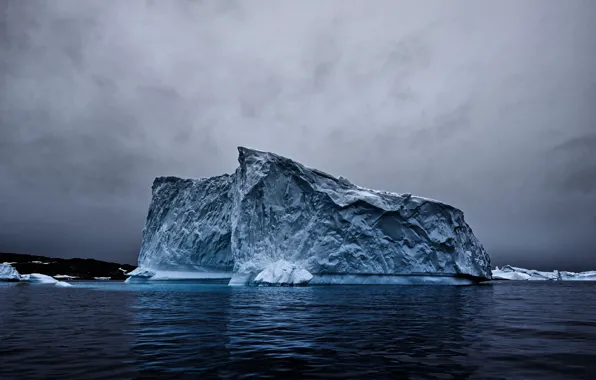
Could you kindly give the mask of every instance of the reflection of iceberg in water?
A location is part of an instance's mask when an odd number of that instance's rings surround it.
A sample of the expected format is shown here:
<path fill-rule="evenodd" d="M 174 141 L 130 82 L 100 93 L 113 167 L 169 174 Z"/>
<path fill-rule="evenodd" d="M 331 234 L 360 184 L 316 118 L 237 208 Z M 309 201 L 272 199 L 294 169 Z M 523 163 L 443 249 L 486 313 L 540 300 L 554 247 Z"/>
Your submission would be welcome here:
<path fill-rule="evenodd" d="M 469 322 L 482 316 L 492 320 L 492 288 L 486 287 L 475 292 L 469 288 L 447 288 L 407 287 L 398 292 L 390 288 L 317 288 L 235 288 L 231 295 L 227 332 L 230 369 L 239 371 L 243 368 L 267 369 L 267 375 L 278 377 L 307 377 L 316 373 L 350 373 L 357 377 L 377 376 L 381 373 L 418 373 L 425 376 L 432 372 L 443 373 L 445 366 L 450 366 L 450 373 L 459 372 L 462 378 L 471 376 L 470 362 L 483 362 L 482 353 L 490 344 L 482 338 L 481 327 Z"/>
<path fill-rule="evenodd" d="M 185 374 L 189 376 L 237 378 L 240 374 L 279 377 L 308 377 L 315 374 L 322 376 L 340 373 L 353 373 L 359 377 L 385 375 L 405 371 L 411 374 L 443 373 L 447 365 L 450 373 L 458 373 L 463 379 L 475 372 L 470 363 L 482 364 L 484 352 L 492 346 L 486 338 L 486 323 L 494 324 L 492 287 L 407 287 L 397 292 L 391 287 L 340 287 L 266 288 L 214 286 L 200 286 L 188 284 L 157 284 L 150 286 L 134 284 L 138 299 L 132 309 L 134 315 L 132 348 L 134 364 L 142 376 Z"/>
<path fill-rule="evenodd" d="M 317 287 L 288 288 L 284 287 L 249 287 L 201 286 L 186 284 L 157 284 L 153 285 L 128 285 L 137 301 L 128 310 L 132 312 L 132 331 L 126 335 L 131 342 L 129 357 L 140 378 L 229 378 L 252 377 L 287 378 L 330 378 L 341 374 L 353 378 L 441 378 L 442 373 L 454 378 L 551 378 L 555 367 L 558 374 L 580 374 L 576 378 L 590 378 L 568 356 L 589 351 L 593 344 L 590 333 L 569 320 L 569 309 L 553 307 L 564 303 L 570 295 L 569 285 L 543 285 L 551 289 L 547 296 L 537 295 L 536 287 L 511 284 L 471 287 L 435 287 L 417 286 L 398 288 L 389 286 Z M 583 299 L 585 295 L 578 289 L 572 295 Z M 590 316 L 589 303 L 587 308 L 579 318 Z"/>
<path fill-rule="evenodd" d="M 322 317 L 311 315 L 318 309 L 315 307 L 311 308 L 316 290 L 312 288 L 284 288 L 274 287 L 255 290 L 248 288 L 235 288 L 231 296 L 227 333 L 229 341 L 228 346 L 231 355 L 244 352 L 243 346 L 256 352 L 273 353 L 283 356 L 285 351 L 297 350 L 314 347 L 316 343 L 312 340 L 309 334 L 303 334 L 299 332 L 301 326 L 306 327 L 311 326 L 311 320 Z"/>

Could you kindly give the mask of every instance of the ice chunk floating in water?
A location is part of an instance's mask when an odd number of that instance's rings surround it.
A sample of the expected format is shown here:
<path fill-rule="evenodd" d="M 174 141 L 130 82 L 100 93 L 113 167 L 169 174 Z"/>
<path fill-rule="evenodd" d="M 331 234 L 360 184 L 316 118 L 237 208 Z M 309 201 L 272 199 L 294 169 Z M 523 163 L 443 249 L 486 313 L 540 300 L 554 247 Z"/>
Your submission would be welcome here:
<path fill-rule="evenodd" d="M 471 283 L 491 278 L 490 258 L 465 221 L 462 211 L 438 201 L 414 196 L 367 189 L 278 155 L 240 147 L 239 152 L 239 166 L 234 174 L 194 180 L 171 177 L 156 178 L 152 188 L 152 198 L 144 230 L 138 268 L 130 273 L 131 279 L 143 281 L 185 279 L 213 274 L 222 278 L 235 276 L 230 283 L 236 285 L 258 283 L 284 284 L 313 275 L 310 284 L 359 283 Z M 275 271 L 287 265 L 293 268 L 289 273 Z"/>
<path fill-rule="evenodd" d="M 290 285 L 292 286 L 307 285 L 309 281 L 313 278 L 313 275 L 306 270 L 284 260 L 281 260 L 274 263 L 267 265 L 254 279 L 253 283 L 256 285 Z"/>
<path fill-rule="evenodd" d="M 493 279 L 496 280 L 516 280 L 520 281 L 524 280 L 537 281 L 543 281 L 547 280 L 556 281 L 596 281 L 596 271 L 578 272 L 580 273 L 555 270 L 551 272 L 547 272 L 521 268 L 506 265 L 501 268 L 497 267 L 492 271 Z"/>
<path fill-rule="evenodd" d="M 66 282 L 59 281 L 52 277 L 47 275 L 37 273 L 20 275 L 11 265 L 7 264 L 0 264 L 0 281 L 20 281 L 29 283 L 44 284 L 54 284 L 58 287 L 71 287 L 72 285 Z"/>
<path fill-rule="evenodd" d="M 58 280 L 57 280 L 52 277 L 51 276 L 38 273 L 31 273 L 33 274 L 23 275 L 25 281 L 27 281 L 31 283 L 54 284 L 58 283 Z"/>
<path fill-rule="evenodd" d="M 17 270 L 9 264 L 5 263 L 4 264 L 0 264 L 0 281 L 18 281 L 20 280 L 20 276 Z"/>

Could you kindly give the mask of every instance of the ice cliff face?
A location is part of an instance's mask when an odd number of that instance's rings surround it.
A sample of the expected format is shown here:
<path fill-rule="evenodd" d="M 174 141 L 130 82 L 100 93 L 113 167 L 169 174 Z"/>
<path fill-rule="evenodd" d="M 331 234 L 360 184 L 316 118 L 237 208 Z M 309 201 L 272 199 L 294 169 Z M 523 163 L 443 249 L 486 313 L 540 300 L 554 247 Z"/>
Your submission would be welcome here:
<path fill-rule="evenodd" d="M 153 186 L 153 197 L 144 231 L 139 263 L 140 270 L 158 271 L 163 270 L 227 271 L 241 273 L 258 273 L 271 264 L 283 260 L 302 268 L 315 276 L 352 275 L 401 275 L 466 276 L 482 279 L 491 278 L 489 257 L 466 223 L 460 210 L 440 202 L 405 194 L 398 194 L 361 188 L 342 178 L 337 178 L 278 155 L 239 147 L 239 167 L 234 174 L 198 180 L 186 180 L 169 177 L 156 179 Z"/>
<path fill-rule="evenodd" d="M 231 215 L 232 209 L 231 188 L 232 178 L 228 175 L 196 180 L 183 179 L 172 177 L 160 177 L 155 180 L 152 189 L 152 199 L 143 235 L 142 246 L 139 258 L 139 267 L 148 269 L 210 271 L 231 271 L 234 264 L 231 248 Z"/>

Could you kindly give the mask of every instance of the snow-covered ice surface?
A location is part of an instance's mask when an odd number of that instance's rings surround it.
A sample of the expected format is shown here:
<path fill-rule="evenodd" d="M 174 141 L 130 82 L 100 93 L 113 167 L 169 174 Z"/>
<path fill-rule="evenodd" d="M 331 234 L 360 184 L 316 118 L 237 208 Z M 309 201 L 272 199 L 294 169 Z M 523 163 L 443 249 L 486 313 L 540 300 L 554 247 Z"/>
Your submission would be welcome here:
<path fill-rule="evenodd" d="M 234 174 L 195 180 L 166 177 L 156 178 L 152 188 L 153 195 L 144 230 L 138 268 L 129 276 L 147 280 L 168 279 L 174 276 L 157 276 L 161 272 L 202 273 L 236 273 L 229 284 L 240 284 L 257 275 L 270 265 L 282 260 L 301 268 L 324 281 L 328 278 L 353 278 L 333 276 L 365 275 L 403 275 L 436 277 L 461 275 L 478 280 L 491 279 L 490 258 L 465 221 L 462 211 L 441 202 L 415 196 L 368 189 L 354 185 L 344 178 L 337 178 L 284 157 L 241 147 L 239 151 L 239 166 Z"/>
<path fill-rule="evenodd" d="M 572 272 L 555 270 L 551 272 L 539 271 L 530 269 L 526 269 L 507 265 L 501 268 L 497 267 L 492 271 L 493 280 L 516 280 L 520 281 L 524 280 L 539 281 L 551 280 L 552 281 L 596 281 L 596 271 L 580 272 Z"/>
<path fill-rule="evenodd" d="M 57 281 L 55 285 L 57 287 L 72 287 L 72 285 L 66 282 L 62 281 Z"/>
<path fill-rule="evenodd" d="M 111 279 L 111 277 L 94 277 L 94 280 L 106 281 Z"/>
<path fill-rule="evenodd" d="M 6 264 L 0 264 L 0 281 L 18 281 L 20 280 L 20 276 L 17 270 L 14 268 L 9 264 L 5 263 Z"/>
<path fill-rule="evenodd" d="M 174 280 L 186 280 L 199 279 L 197 280 L 206 279 L 229 279 L 233 276 L 231 272 L 212 272 L 174 271 L 157 271 L 155 275 L 151 277 L 151 280 L 163 281 Z"/>
<path fill-rule="evenodd" d="M 307 285 L 314 276 L 306 270 L 284 260 L 280 260 L 266 266 L 261 272 L 257 274 L 253 281 L 253 284 L 258 285 L 280 286 L 287 285 L 292 286 Z"/>

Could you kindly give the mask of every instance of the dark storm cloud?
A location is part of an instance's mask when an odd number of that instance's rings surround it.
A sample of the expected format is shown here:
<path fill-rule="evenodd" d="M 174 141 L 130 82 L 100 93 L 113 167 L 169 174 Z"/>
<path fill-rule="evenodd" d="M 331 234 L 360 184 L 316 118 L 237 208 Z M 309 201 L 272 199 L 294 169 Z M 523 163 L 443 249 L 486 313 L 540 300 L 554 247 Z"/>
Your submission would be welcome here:
<path fill-rule="evenodd" d="M 592 241 L 596 218 L 596 4 L 591 1 L 432 1 L 423 6 L 413 1 L 125 1 L 5 1 L 0 1 L 0 250 L 67 256 L 94 256 L 110 260 L 134 262 L 155 175 L 210 176 L 234 170 L 237 144 L 274 151 L 369 187 L 413 193 L 440 199 L 460 207 L 497 264 L 511 263 L 542 268 L 578 269 L 596 267 L 596 254 Z"/>
<path fill-rule="evenodd" d="M 559 160 L 565 163 L 565 169 L 563 174 L 560 178 L 560 187 L 563 192 L 591 194 L 596 193 L 596 133 L 572 138 L 554 147 L 552 154 Z M 592 213 L 596 219 L 596 209 Z"/>

